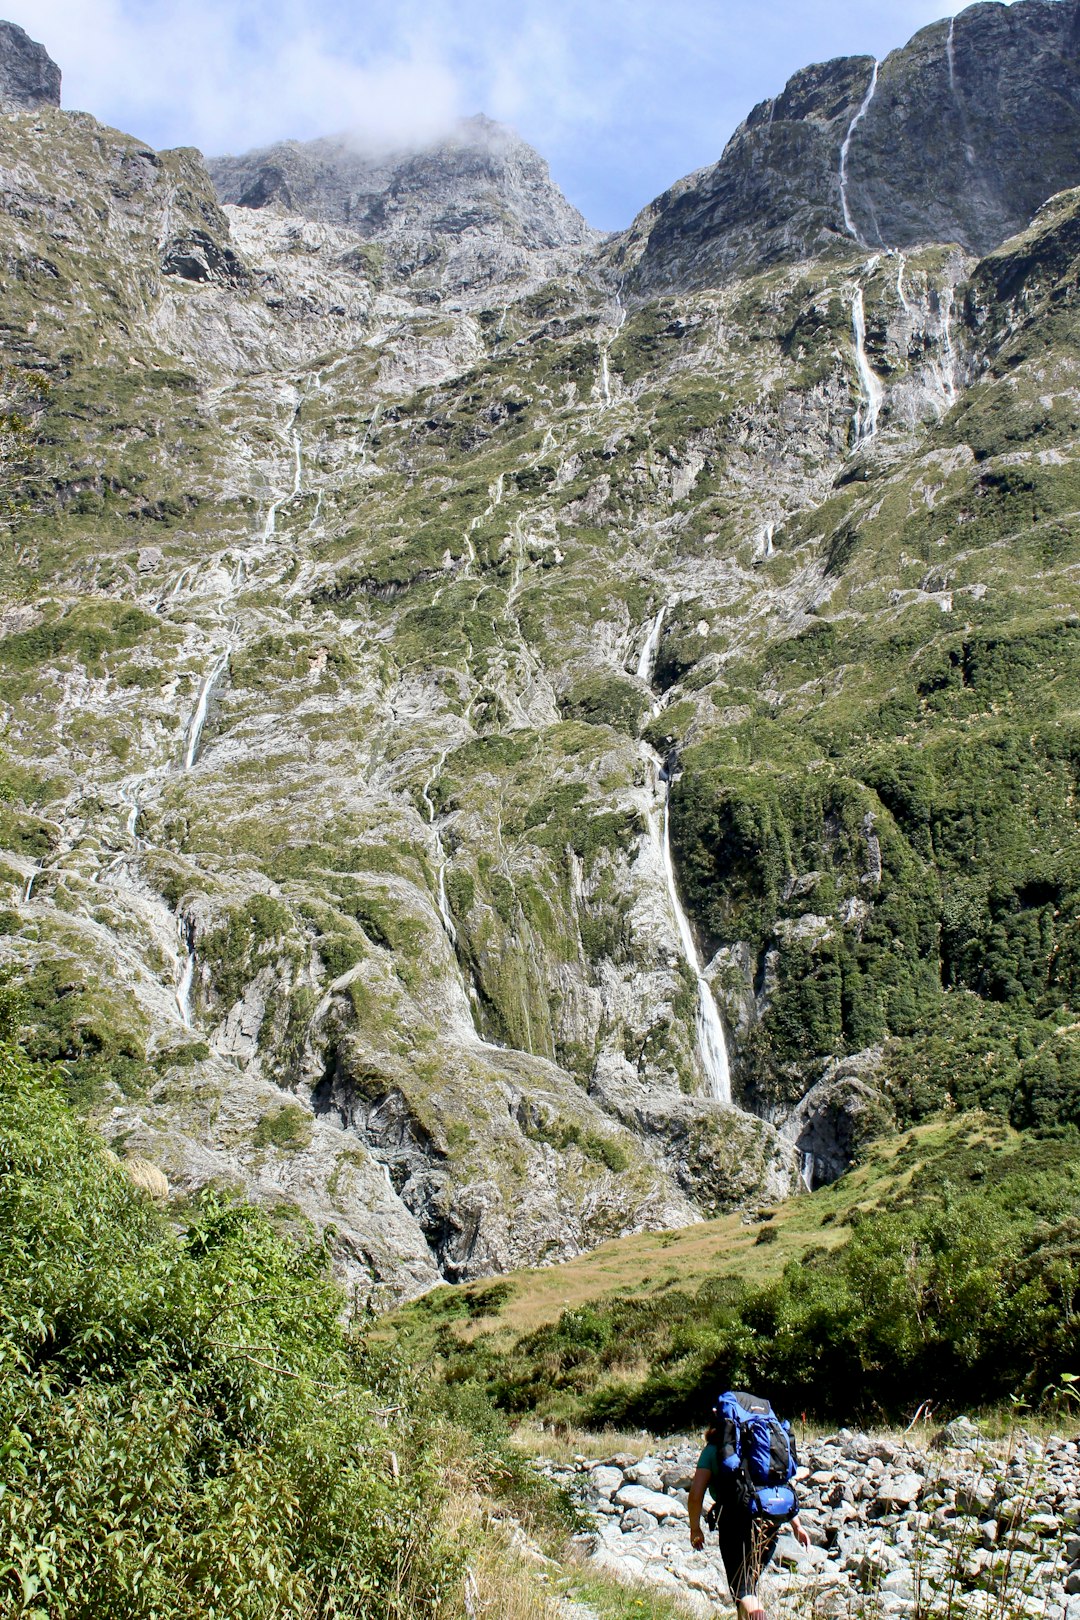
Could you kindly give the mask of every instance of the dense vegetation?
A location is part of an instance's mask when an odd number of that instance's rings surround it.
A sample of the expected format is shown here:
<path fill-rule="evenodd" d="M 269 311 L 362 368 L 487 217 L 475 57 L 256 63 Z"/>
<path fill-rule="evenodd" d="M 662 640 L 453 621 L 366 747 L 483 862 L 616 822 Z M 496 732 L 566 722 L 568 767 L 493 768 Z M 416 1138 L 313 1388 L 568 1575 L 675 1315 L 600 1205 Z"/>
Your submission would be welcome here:
<path fill-rule="evenodd" d="M 464 1504 L 497 1471 L 505 1495 L 522 1484 L 489 1422 L 480 1440 L 420 1401 L 393 1359 L 367 1349 L 358 1331 L 342 1324 L 343 1299 L 330 1280 L 323 1248 L 276 1228 L 265 1211 L 208 1196 L 178 1225 L 159 1212 L 90 1129 L 70 1114 L 54 1078 L 4 1041 L 0 1060 L 0 1610 L 30 1620 L 254 1620 L 258 1617 L 453 1617 L 461 1613 L 462 1574 L 471 1550 Z"/>
<path fill-rule="evenodd" d="M 915 1137 L 898 1151 L 894 1190 L 877 1204 L 841 1206 L 842 1185 L 817 1196 L 829 1201 L 822 1228 L 842 1218 L 850 1233 L 840 1246 L 809 1248 L 772 1279 L 752 1281 L 745 1263 L 735 1275 L 722 1268 L 692 1291 L 671 1283 L 646 1294 L 622 1291 L 578 1305 L 508 1346 L 490 1330 L 464 1343 L 447 1321 L 434 1335 L 450 1383 L 480 1382 L 509 1411 L 555 1414 L 592 1425 L 625 1424 L 665 1432 L 699 1424 L 708 1393 L 726 1385 L 774 1388 L 792 1410 L 825 1419 L 905 1422 L 925 1399 L 955 1411 L 1018 1399 L 1035 1404 L 1080 1357 L 1080 1143 L 1013 1135 L 984 1119 L 948 1136 L 940 1150 L 929 1154 Z M 413 1323 L 438 1317 L 439 1296 L 412 1308 Z M 474 1314 L 497 1313 L 500 1300 L 474 1300 Z M 758 1244 L 774 1239 L 778 1229 L 768 1221 L 759 1228 Z"/>

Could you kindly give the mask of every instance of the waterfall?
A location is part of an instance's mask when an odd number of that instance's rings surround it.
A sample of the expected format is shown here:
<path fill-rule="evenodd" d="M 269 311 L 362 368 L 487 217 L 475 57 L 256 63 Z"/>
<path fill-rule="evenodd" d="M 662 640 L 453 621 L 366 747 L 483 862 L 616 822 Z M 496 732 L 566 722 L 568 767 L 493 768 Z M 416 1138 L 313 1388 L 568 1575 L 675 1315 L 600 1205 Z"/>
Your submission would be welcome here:
<path fill-rule="evenodd" d="M 27 879 L 24 889 L 22 899 L 24 904 L 31 902 L 35 882 L 37 877 L 43 868 L 43 862 L 38 861 L 32 869 Z"/>
<path fill-rule="evenodd" d="M 870 84 L 861 104 L 851 121 L 840 150 L 839 178 L 840 194 L 844 223 L 847 232 L 858 242 L 863 241 L 855 226 L 848 203 L 847 192 L 848 179 L 847 170 L 848 158 L 852 140 L 856 128 L 866 115 L 877 88 L 879 64 L 875 58 Z"/>
<path fill-rule="evenodd" d="M 601 394 L 605 407 L 610 406 L 612 402 L 610 386 L 609 353 L 612 343 L 626 320 L 626 312 L 621 299 L 621 288 L 615 294 L 618 316 L 613 330 L 601 348 Z"/>
<path fill-rule="evenodd" d="M 752 560 L 755 565 L 772 557 L 775 553 L 774 540 L 775 522 L 768 522 L 757 536 Z"/>
<path fill-rule="evenodd" d="M 177 918 L 178 933 L 185 948 L 186 956 L 175 991 L 175 998 L 182 1022 L 185 1029 L 192 1029 L 191 1000 L 195 968 L 195 948 L 192 928 L 181 918 Z"/>
<path fill-rule="evenodd" d="M 669 898 L 684 956 L 696 977 L 698 989 L 698 1009 L 696 1027 L 699 1058 L 710 1084 L 713 1096 L 719 1102 L 731 1105 L 730 1069 L 723 1026 L 711 989 L 705 977 L 690 924 L 679 898 L 670 846 L 670 784 L 663 811 L 662 858 Z"/>
<path fill-rule="evenodd" d="M 201 682 L 195 709 L 188 725 L 183 766 L 183 771 L 189 771 L 194 765 L 200 740 L 206 719 L 209 702 L 214 687 L 229 658 L 231 649 L 225 648 Z"/>
<path fill-rule="evenodd" d="M 641 652 L 636 669 L 637 677 L 648 684 L 651 684 L 662 626 L 668 604 L 664 604 L 660 608 L 653 622 Z"/>
<path fill-rule="evenodd" d="M 871 439 L 877 431 L 877 420 L 883 397 L 883 386 L 869 364 L 865 348 L 865 315 L 863 289 L 857 288 L 853 296 L 852 312 L 856 362 L 861 391 L 861 397 L 853 419 L 855 442 L 859 444 Z"/>
<path fill-rule="evenodd" d="M 297 497 L 302 493 L 302 450 L 301 439 L 299 431 L 294 429 L 292 438 L 295 460 L 292 496 Z"/>
<path fill-rule="evenodd" d="M 896 289 L 899 300 L 905 313 L 911 316 L 912 310 L 904 290 L 903 278 L 906 265 L 906 257 L 903 253 L 899 253 L 896 283 Z"/>
<path fill-rule="evenodd" d="M 946 44 L 946 54 L 950 92 L 955 103 L 964 137 L 964 150 L 967 163 L 972 166 L 976 163 L 974 149 L 968 138 L 969 128 L 966 112 L 961 102 L 957 79 L 955 49 L 955 16 L 950 21 Z"/>
<path fill-rule="evenodd" d="M 955 295 L 955 288 L 949 287 L 941 293 L 942 311 L 942 341 L 944 360 L 944 367 L 942 373 L 942 384 L 947 403 L 950 407 L 955 401 L 957 396 L 957 363 L 952 338 L 952 318 Z"/>
<path fill-rule="evenodd" d="M 804 1152 L 801 1156 L 801 1178 L 808 1192 L 813 1191 L 813 1182 L 815 1170 L 815 1156 L 809 1152 Z"/>
<path fill-rule="evenodd" d="M 125 819 L 125 826 L 128 836 L 138 843 L 137 824 L 140 811 L 137 794 L 141 778 L 135 778 L 121 784 L 119 791 L 120 802 L 127 808 L 127 815 Z"/>

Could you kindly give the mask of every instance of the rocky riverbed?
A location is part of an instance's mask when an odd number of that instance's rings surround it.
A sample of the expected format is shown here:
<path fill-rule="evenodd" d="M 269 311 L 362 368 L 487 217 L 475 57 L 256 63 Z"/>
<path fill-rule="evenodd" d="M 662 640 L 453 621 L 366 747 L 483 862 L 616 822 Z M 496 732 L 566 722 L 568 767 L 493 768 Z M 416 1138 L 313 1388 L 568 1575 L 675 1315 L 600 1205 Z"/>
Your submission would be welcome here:
<path fill-rule="evenodd" d="M 986 1441 L 973 1423 L 958 1418 L 923 1448 L 904 1439 L 845 1430 L 803 1442 L 798 1480 L 802 1520 L 812 1540 L 807 1553 L 785 1532 L 761 1588 L 767 1608 L 811 1607 L 817 1615 L 848 1614 L 856 1603 L 884 1616 L 905 1617 L 928 1609 L 975 1615 L 1030 1615 L 1052 1620 L 1080 1620 L 1080 1439 L 1061 1436 L 1040 1439 L 1021 1432 L 1004 1441 Z M 700 1446 L 686 1438 L 643 1456 L 577 1457 L 572 1464 L 540 1463 L 545 1474 L 572 1490 L 594 1523 L 583 1538 L 591 1561 L 629 1582 L 644 1582 L 682 1596 L 691 1611 L 706 1616 L 729 1602 L 722 1564 L 714 1543 L 697 1554 L 689 1548 L 687 1494 Z"/>

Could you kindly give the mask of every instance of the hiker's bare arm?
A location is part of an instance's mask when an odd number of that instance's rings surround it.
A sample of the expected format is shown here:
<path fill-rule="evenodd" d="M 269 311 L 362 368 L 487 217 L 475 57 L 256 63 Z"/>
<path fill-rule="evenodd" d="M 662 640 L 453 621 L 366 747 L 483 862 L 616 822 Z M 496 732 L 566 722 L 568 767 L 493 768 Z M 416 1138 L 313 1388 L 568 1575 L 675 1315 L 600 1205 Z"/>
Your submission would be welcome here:
<path fill-rule="evenodd" d="M 688 1509 L 691 1546 L 697 1551 L 704 1546 L 704 1536 L 700 1523 L 700 1516 L 706 1490 L 711 1480 L 711 1472 L 707 1469 L 697 1467 L 688 1494 Z"/>
<path fill-rule="evenodd" d="M 808 1533 L 801 1524 L 800 1518 L 797 1515 L 791 1522 L 791 1530 L 796 1539 L 804 1549 L 808 1549 L 810 1545 L 810 1538 Z"/>

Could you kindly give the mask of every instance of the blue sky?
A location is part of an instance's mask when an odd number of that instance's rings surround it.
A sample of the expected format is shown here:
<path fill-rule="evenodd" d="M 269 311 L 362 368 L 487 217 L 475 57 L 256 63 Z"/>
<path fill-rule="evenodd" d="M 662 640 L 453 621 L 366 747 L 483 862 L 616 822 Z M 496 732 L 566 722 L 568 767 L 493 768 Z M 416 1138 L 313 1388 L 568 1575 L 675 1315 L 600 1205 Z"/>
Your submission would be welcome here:
<path fill-rule="evenodd" d="M 352 127 L 371 143 L 398 145 L 434 138 L 458 115 L 481 111 L 512 124 L 548 159 L 557 182 L 593 224 L 609 230 L 624 226 L 643 205 L 682 175 L 716 159 L 737 123 L 756 102 L 779 91 L 794 69 L 844 53 L 884 55 L 921 27 L 962 7 L 931 0 L 568 0 L 214 0 L 6 0 L 4 14 L 44 42 L 64 72 L 64 105 L 82 108 L 156 146 L 195 144 L 210 153 L 237 151 L 281 137 L 303 138 Z"/>

